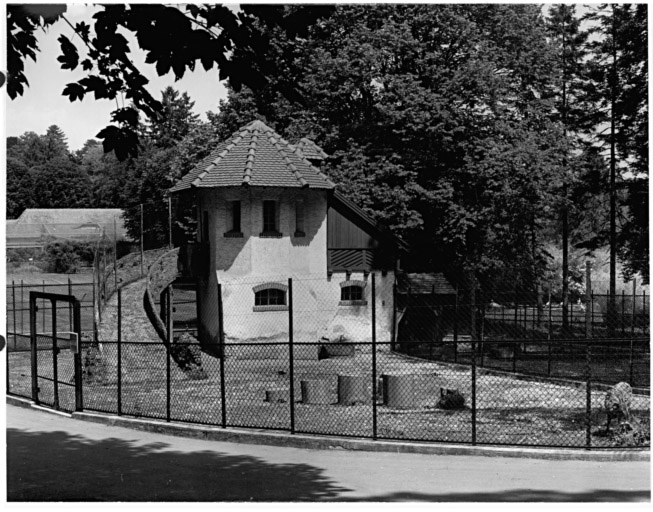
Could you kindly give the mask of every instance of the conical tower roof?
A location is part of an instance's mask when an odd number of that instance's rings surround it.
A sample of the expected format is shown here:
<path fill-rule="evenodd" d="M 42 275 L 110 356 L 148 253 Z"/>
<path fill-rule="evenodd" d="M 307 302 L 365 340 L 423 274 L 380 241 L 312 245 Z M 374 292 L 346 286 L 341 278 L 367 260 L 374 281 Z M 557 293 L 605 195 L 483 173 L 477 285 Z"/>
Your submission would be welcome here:
<path fill-rule="evenodd" d="M 229 139 L 218 145 L 212 153 L 181 179 L 170 191 L 177 192 L 194 188 L 212 188 L 240 186 L 331 189 L 335 187 L 328 177 L 310 163 L 300 150 L 283 139 L 269 127 L 258 119 L 237 130 Z"/>

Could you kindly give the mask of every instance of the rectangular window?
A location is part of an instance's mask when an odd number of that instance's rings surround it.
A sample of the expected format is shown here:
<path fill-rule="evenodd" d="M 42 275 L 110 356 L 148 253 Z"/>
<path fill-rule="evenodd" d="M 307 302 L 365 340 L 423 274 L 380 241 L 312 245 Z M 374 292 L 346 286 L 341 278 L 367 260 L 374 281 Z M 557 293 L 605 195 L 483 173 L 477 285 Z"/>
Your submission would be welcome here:
<path fill-rule="evenodd" d="M 208 212 L 204 210 L 203 214 L 202 223 L 202 242 L 207 243 L 209 242 L 209 219 Z"/>
<path fill-rule="evenodd" d="M 232 201 L 232 232 L 241 232 L 241 201 Z"/>
<path fill-rule="evenodd" d="M 295 214 L 296 220 L 295 218 L 296 224 L 295 237 L 305 237 L 304 218 L 304 205 L 303 201 L 297 201 L 295 207 Z"/>
<path fill-rule="evenodd" d="M 273 233 L 277 232 L 276 211 L 276 202 L 267 200 L 263 202 L 263 233 Z"/>

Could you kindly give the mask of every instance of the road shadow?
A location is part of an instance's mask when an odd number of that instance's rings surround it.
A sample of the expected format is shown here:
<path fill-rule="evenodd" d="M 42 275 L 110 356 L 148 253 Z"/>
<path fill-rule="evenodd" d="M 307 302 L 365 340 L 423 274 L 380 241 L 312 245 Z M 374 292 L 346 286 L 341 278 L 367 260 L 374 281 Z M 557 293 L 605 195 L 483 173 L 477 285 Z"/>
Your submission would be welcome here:
<path fill-rule="evenodd" d="M 435 493 L 424 493 L 404 492 L 370 496 L 363 499 L 350 498 L 338 499 L 336 501 L 353 502 L 489 502 L 578 502 L 603 502 L 607 503 L 620 502 L 651 502 L 651 490 L 641 490 L 627 491 L 598 489 L 582 492 L 566 492 L 551 490 L 512 489 L 494 492 Z"/>
<path fill-rule="evenodd" d="M 349 490 L 334 483 L 323 475 L 322 470 L 308 464 L 272 464 L 256 457 L 239 455 L 235 456 L 213 451 L 180 452 L 167 450 L 168 445 L 164 443 L 141 445 L 120 439 L 112 438 L 97 441 L 59 431 L 51 432 L 29 432 L 19 429 L 7 428 L 7 477 L 8 501 L 234 501 L 240 502 L 273 501 L 320 501 L 337 499 L 340 494 Z"/>

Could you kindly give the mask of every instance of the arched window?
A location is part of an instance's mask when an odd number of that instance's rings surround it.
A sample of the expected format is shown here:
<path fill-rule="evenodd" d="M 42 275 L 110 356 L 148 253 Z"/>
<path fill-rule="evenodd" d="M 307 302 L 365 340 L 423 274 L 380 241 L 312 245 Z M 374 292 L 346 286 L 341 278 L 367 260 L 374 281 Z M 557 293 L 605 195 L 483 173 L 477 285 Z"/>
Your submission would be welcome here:
<path fill-rule="evenodd" d="M 341 296 L 340 305 L 366 305 L 364 289 L 366 284 L 364 281 L 359 281 L 350 280 L 340 283 L 341 289 Z"/>
<path fill-rule="evenodd" d="M 280 283 L 264 283 L 253 288 L 254 294 L 254 311 L 282 311 L 288 309 L 287 300 L 287 285 Z"/>

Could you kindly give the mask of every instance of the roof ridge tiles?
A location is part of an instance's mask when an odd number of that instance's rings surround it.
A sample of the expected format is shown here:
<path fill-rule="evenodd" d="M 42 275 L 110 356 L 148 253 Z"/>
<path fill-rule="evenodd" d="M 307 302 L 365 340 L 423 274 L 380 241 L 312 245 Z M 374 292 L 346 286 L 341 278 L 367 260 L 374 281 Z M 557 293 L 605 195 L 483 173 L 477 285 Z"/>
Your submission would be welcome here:
<path fill-rule="evenodd" d="M 280 147 L 281 143 L 285 143 L 287 146 L 291 146 L 281 137 L 279 137 L 279 141 L 277 141 L 273 144 L 282 157 L 287 166 L 303 188 L 309 187 L 309 184 L 297 167 L 291 162 L 284 149 Z M 271 139 L 271 138 L 268 132 L 268 138 Z"/>
<path fill-rule="evenodd" d="M 248 152 L 245 165 L 244 173 L 242 181 L 242 185 L 249 185 L 252 177 L 252 172 L 256 156 L 256 150 L 258 142 L 258 131 L 256 128 L 252 133 L 252 139 L 250 140 Z"/>

